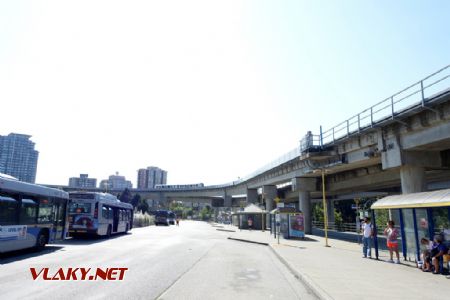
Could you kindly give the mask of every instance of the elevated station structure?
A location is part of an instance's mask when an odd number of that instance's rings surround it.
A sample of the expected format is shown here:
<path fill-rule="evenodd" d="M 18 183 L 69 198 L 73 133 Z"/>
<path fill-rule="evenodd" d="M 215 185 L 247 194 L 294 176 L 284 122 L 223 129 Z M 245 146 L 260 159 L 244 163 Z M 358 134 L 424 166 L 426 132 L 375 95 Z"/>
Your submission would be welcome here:
<path fill-rule="evenodd" d="M 164 190 L 152 189 L 141 190 L 133 188 L 132 193 L 139 193 L 142 197 L 162 201 L 205 201 L 217 207 L 237 207 L 250 203 L 260 204 L 267 211 L 274 209 L 276 201 L 294 204 L 305 214 L 305 233 L 311 233 L 311 202 L 322 198 L 322 184 L 325 184 L 326 201 L 331 223 L 334 219 L 333 210 L 333 203 L 338 200 L 383 196 L 388 194 L 411 193 L 446 188 L 450 188 L 450 65 L 449 65 L 401 91 L 329 129 L 325 130 L 320 129 L 318 135 L 308 132 L 297 147 L 273 162 L 244 178 L 227 184 L 197 188 Z"/>

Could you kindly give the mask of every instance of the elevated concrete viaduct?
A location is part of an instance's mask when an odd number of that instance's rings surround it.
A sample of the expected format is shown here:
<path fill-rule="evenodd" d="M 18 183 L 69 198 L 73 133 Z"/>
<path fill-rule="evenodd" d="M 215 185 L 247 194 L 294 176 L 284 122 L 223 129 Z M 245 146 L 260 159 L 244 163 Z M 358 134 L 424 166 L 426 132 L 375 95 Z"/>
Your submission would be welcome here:
<path fill-rule="evenodd" d="M 207 186 L 202 188 L 187 190 L 131 190 L 147 199 L 190 201 L 196 200 L 208 201 L 214 205 L 225 207 L 238 206 L 243 198 L 249 203 L 260 203 L 267 210 L 274 209 L 274 199 L 278 196 L 285 202 L 294 202 L 298 208 L 305 213 L 306 233 L 311 233 L 311 199 L 322 197 L 322 171 L 326 174 L 325 184 L 329 211 L 333 212 L 332 206 L 334 200 L 338 200 L 349 194 L 356 198 L 365 195 L 375 196 L 393 192 L 412 193 L 426 190 L 427 188 L 450 187 L 450 89 L 446 88 L 427 97 L 425 81 L 432 77 L 427 78 L 366 110 L 333 128 L 314 136 L 309 132 L 298 147 L 272 164 L 238 182 L 219 186 Z M 411 94 L 421 96 L 418 101 L 413 101 L 396 109 L 406 98 L 401 95 L 418 85 L 420 89 Z M 389 112 L 376 120 L 378 106 Z M 450 75 L 445 75 L 444 79 L 436 78 L 438 83 L 447 82 L 447 88 Z M 443 71 L 450 70 L 448 65 Z"/>

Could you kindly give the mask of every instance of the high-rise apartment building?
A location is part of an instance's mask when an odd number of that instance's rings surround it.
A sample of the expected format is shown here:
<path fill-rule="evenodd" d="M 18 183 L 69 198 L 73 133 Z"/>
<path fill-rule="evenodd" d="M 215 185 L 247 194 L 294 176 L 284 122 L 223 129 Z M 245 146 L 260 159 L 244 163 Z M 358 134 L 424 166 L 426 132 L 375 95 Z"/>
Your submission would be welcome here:
<path fill-rule="evenodd" d="M 6 136 L 0 136 L 0 173 L 8 174 L 19 179 L 19 180 L 31 183 L 35 183 L 38 157 L 39 152 L 34 149 L 35 143 L 30 140 L 30 135 L 11 133 Z"/>
<path fill-rule="evenodd" d="M 110 175 L 108 180 L 102 180 L 100 183 L 100 188 L 106 190 L 123 190 L 127 188 L 130 189 L 132 188 L 132 184 L 131 181 L 126 180 L 125 176 L 120 176 L 117 171 L 115 175 Z"/>
<path fill-rule="evenodd" d="M 146 189 L 147 187 L 147 170 L 145 169 L 140 169 L 138 170 L 137 187 L 139 189 Z"/>
<path fill-rule="evenodd" d="M 69 187 L 76 188 L 96 188 L 97 183 L 97 179 L 93 178 L 88 178 L 88 174 L 80 174 L 80 177 L 73 177 L 69 178 Z"/>
<path fill-rule="evenodd" d="M 138 172 L 138 179 L 137 181 L 139 190 L 140 189 L 151 189 L 155 187 L 155 185 L 160 184 L 166 184 L 167 182 L 167 171 L 161 169 L 157 167 L 151 166 L 152 167 L 148 167 L 145 169 L 139 169 Z"/>

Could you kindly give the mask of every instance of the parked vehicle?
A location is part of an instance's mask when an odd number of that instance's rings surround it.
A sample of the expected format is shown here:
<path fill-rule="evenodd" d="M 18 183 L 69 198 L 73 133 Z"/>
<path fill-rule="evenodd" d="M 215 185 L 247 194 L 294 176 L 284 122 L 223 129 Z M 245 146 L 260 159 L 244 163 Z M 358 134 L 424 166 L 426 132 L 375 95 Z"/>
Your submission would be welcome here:
<path fill-rule="evenodd" d="M 170 211 L 169 210 L 168 217 L 169 224 L 174 225 L 175 225 L 176 216 L 174 212 Z"/>
<path fill-rule="evenodd" d="M 165 210 L 157 210 L 155 213 L 155 225 L 157 226 L 161 224 L 162 225 L 170 226 L 169 215 L 169 211 Z"/>

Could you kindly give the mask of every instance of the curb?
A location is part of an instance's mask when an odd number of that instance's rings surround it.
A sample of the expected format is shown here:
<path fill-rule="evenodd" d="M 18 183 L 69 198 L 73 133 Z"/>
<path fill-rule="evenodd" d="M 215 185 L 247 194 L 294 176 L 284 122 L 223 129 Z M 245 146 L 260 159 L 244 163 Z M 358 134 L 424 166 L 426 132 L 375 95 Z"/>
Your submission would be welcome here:
<path fill-rule="evenodd" d="M 275 250 L 271 244 L 270 243 L 269 247 L 271 250 L 284 265 L 301 281 L 305 284 L 318 299 L 325 300 L 330 300 L 335 299 L 332 297 L 327 293 L 308 276 L 299 272 L 299 271 L 294 268 Z"/>
<path fill-rule="evenodd" d="M 234 230 L 222 229 L 218 228 L 215 230 L 219 231 L 230 232 L 237 232 Z"/>
<path fill-rule="evenodd" d="M 254 241 L 243 239 L 241 239 L 229 237 L 226 239 L 233 240 L 243 242 L 251 243 L 256 244 L 267 246 L 269 246 L 269 244 L 267 243 Z"/>

